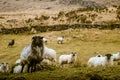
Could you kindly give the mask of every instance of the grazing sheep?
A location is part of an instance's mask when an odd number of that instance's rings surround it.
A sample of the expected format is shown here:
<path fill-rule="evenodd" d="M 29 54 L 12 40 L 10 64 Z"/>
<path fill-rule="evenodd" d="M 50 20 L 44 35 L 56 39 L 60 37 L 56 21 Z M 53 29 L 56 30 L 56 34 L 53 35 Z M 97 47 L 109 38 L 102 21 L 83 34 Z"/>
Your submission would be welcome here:
<path fill-rule="evenodd" d="M 46 45 L 48 41 L 47 38 L 43 38 L 43 41 Z"/>
<path fill-rule="evenodd" d="M 112 54 L 113 60 L 116 61 L 120 59 L 120 51 L 115 54 Z"/>
<path fill-rule="evenodd" d="M 34 72 L 36 69 L 36 64 L 41 62 L 43 60 L 44 46 L 43 41 L 43 37 L 39 36 L 35 36 L 33 37 L 32 38 L 32 43 L 28 46 L 24 48 L 21 54 L 21 62 L 22 68 L 21 73 L 23 71 L 25 64 L 28 64 L 28 71 L 26 72 L 31 72 L 29 71 Z"/>
<path fill-rule="evenodd" d="M 62 44 L 64 40 L 64 36 L 59 37 L 57 38 L 57 42 L 58 44 Z"/>
<path fill-rule="evenodd" d="M 100 66 L 113 65 L 113 59 L 111 54 L 107 54 L 103 57 L 91 57 L 88 61 L 88 65 L 89 67 L 94 66 L 95 67 Z"/>
<path fill-rule="evenodd" d="M 7 73 L 9 69 L 9 66 L 7 62 L 3 62 L 0 67 L 0 72 L 5 73 Z"/>
<path fill-rule="evenodd" d="M 56 62 L 56 51 L 52 49 L 45 46 L 44 47 L 44 53 L 43 58 L 46 59 L 50 60 L 51 61 L 55 64 Z"/>
<path fill-rule="evenodd" d="M 73 52 L 68 55 L 61 55 L 59 58 L 59 63 L 62 68 L 63 66 L 63 64 L 71 64 L 75 62 L 76 58 L 76 52 Z"/>
<path fill-rule="evenodd" d="M 13 39 L 8 43 L 8 47 L 11 46 L 11 47 L 15 44 L 15 40 Z"/>

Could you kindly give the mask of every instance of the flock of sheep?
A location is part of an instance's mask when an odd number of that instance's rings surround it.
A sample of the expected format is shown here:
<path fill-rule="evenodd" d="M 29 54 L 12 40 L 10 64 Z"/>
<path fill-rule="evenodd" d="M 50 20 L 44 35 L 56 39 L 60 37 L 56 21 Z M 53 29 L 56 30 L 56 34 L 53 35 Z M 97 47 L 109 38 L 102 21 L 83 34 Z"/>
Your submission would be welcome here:
<path fill-rule="evenodd" d="M 47 42 L 47 39 L 43 37 L 39 36 L 33 36 L 32 38 L 32 42 L 27 46 L 23 48 L 22 53 L 21 51 L 20 59 L 16 60 L 15 64 L 12 68 L 11 72 L 14 73 L 31 72 L 35 72 L 37 70 L 36 67 L 39 63 L 40 66 L 44 66 L 45 64 L 49 65 L 51 61 L 53 65 L 56 66 L 57 59 L 56 58 L 56 51 L 46 46 Z M 120 58 L 120 52 L 119 52 L 115 54 L 107 54 L 104 56 L 103 56 L 100 54 L 96 55 L 98 56 L 92 57 L 88 60 L 87 66 L 88 65 L 89 67 L 93 66 L 95 67 L 100 66 L 113 65 L 114 60 L 119 60 Z M 66 54 L 62 55 L 59 56 L 59 66 L 62 67 L 63 67 L 63 64 L 74 64 L 77 58 L 75 57 L 77 57 L 77 53 L 75 52 L 71 52 L 70 54 Z M 5 73 L 9 71 L 9 66 L 7 62 L 3 62 L 0 67 L 0 72 Z M 64 40 L 64 39 L 63 35 L 62 37 L 58 37 L 57 39 L 57 43 L 60 44 L 60 43 L 62 44 Z M 13 40 L 9 42 L 8 46 L 13 46 L 15 42 L 14 40 Z"/>

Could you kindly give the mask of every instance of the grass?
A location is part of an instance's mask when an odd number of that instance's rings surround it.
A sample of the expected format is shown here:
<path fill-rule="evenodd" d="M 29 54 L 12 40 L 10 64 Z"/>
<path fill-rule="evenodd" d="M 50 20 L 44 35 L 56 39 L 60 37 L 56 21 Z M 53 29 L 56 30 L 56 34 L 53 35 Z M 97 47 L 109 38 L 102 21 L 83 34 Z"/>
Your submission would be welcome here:
<path fill-rule="evenodd" d="M 104 80 L 118 80 L 120 76 L 118 75 L 120 71 L 120 69 L 119 65 L 111 66 L 113 67 L 109 67 L 103 68 L 105 67 L 92 68 L 88 68 L 87 66 L 87 62 L 90 57 L 97 55 L 96 52 L 97 52 L 104 55 L 107 53 L 115 53 L 120 50 L 120 36 L 119 29 L 111 30 L 107 30 L 89 29 L 73 29 L 71 30 L 67 29 L 69 30 L 59 31 L 48 32 L 40 33 L 36 34 L 42 36 L 43 36 L 49 39 L 47 46 L 57 51 L 57 59 L 58 61 L 58 57 L 62 54 L 69 54 L 69 53 L 74 51 L 78 53 L 77 56 L 77 60 L 75 64 L 75 67 L 71 68 L 67 64 L 66 67 L 62 69 L 58 67 L 54 68 L 53 69 L 53 66 L 51 70 L 43 70 L 32 73 L 13 74 L 9 74 L 3 75 L 5 74 L 0 74 L 3 77 L 0 77 L 0 79 L 3 78 L 5 78 L 9 80 L 17 80 L 17 78 L 22 78 L 21 80 L 25 78 L 27 80 L 43 80 L 41 79 L 50 80 L 74 80 L 72 79 L 79 80 L 93 80 L 94 77 L 94 79 L 99 80 L 101 78 Z M 6 61 L 9 63 L 10 67 L 15 63 L 16 59 L 18 59 L 23 48 L 31 42 L 31 39 L 34 34 L 31 35 L 27 34 L 23 33 L 25 34 L 16 34 L 18 35 L 10 34 L 0 34 L 0 63 Z M 56 40 L 57 36 L 65 36 L 65 39 L 64 44 L 57 44 Z M 10 39 L 15 39 L 15 45 L 12 47 L 7 48 L 7 45 Z M 99 79 L 95 79 L 97 78 L 99 78 Z M 57 63 L 58 65 L 58 62 Z"/>

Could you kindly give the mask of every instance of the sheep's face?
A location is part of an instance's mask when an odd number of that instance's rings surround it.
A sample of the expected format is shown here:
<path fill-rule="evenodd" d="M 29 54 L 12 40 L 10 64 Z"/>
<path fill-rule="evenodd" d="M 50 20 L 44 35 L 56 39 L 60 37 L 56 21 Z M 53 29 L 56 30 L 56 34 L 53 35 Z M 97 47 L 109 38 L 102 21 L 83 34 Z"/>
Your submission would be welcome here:
<path fill-rule="evenodd" d="M 32 43 L 34 46 L 39 46 L 43 44 L 43 37 L 39 36 L 35 36 L 31 39 L 33 40 Z"/>
<path fill-rule="evenodd" d="M 76 52 L 72 52 L 72 55 L 73 57 L 76 56 L 77 53 Z"/>
<path fill-rule="evenodd" d="M 8 64 L 7 62 L 4 62 L 0 65 L 2 65 L 4 69 L 7 68 Z"/>
<path fill-rule="evenodd" d="M 110 59 L 112 55 L 113 54 L 107 54 L 104 56 L 107 56 L 107 60 L 111 60 Z"/>

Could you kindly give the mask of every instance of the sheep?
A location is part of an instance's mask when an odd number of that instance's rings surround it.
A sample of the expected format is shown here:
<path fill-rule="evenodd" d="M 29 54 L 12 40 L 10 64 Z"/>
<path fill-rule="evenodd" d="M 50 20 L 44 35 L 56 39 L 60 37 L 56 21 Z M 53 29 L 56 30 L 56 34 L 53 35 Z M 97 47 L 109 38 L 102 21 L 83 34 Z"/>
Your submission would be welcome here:
<path fill-rule="evenodd" d="M 7 73 L 9 70 L 9 66 L 7 62 L 3 62 L 2 64 L 1 62 L 0 71 L 0 72 L 5 73 Z"/>
<path fill-rule="evenodd" d="M 21 59 L 17 59 L 14 66 L 12 66 L 11 74 L 12 73 L 21 73 L 22 67 L 22 65 L 20 65 L 21 61 Z M 27 66 L 26 64 L 25 67 L 23 71 L 24 72 L 26 72 L 27 68 L 26 70 Z"/>
<path fill-rule="evenodd" d="M 115 54 L 112 54 L 113 60 L 116 61 L 120 59 L 120 51 Z"/>
<path fill-rule="evenodd" d="M 60 36 L 62 37 L 57 37 L 57 43 L 60 44 L 61 43 L 62 44 L 64 40 L 64 36 Z"/>
<path fill-rule="evenodd" d="M 46 45 L 48 41 L 48 39 L 47 38 L 43 38 L 43 41 Z"/>
<path fill-rule="evenodd" d="M 22 68 L 21 72 L 23 72 L 23 70 L 26 63 L 28 66 L 28 71 L 26 72 L 34 72 L 36 69 L 36 64 L 41 62 L 43 60 L 44 46 L 43 41 L 43 37 L 39 36 L 34 36 L 33 35 L 31 44 L 24 48 L 22 52 L 20 57 L 21 61 Z"/>
<path fill-rule="evenodd" d="M 73 64 L 76 60 L 76 55 L 77 57 L 76 53 L 77 54 L 76 52 L 73 52 L 67 55 L 61 55 L 59 58 L 59 64 L 62 68 L 63 66 L 63 64 Z"/>
<path fill-rule="evenodd" d="M 88 63 L 87 63 L 89 67 L 94 66 L 95 67 L 100 66 L 113 65 L 113 59 L 111 54 L 107 54 L 103 57 L 91 57 L 88 61 Z"/>
<path fill-rule="evenodd" d="M 10 47 L 11 45 L 11 47 L 15 44 L 15 40 L 13 39 L 8 43 L 8 47 Z"/>
<path fill-rule="evenodd" d="M 53 62 L 55 66 L 56 60 L 56 51 L 52 49 L 47 47 L 48 46 L 44 46 L 44 53 L 43 58 L 46 59 L 47 59 Z"/>

